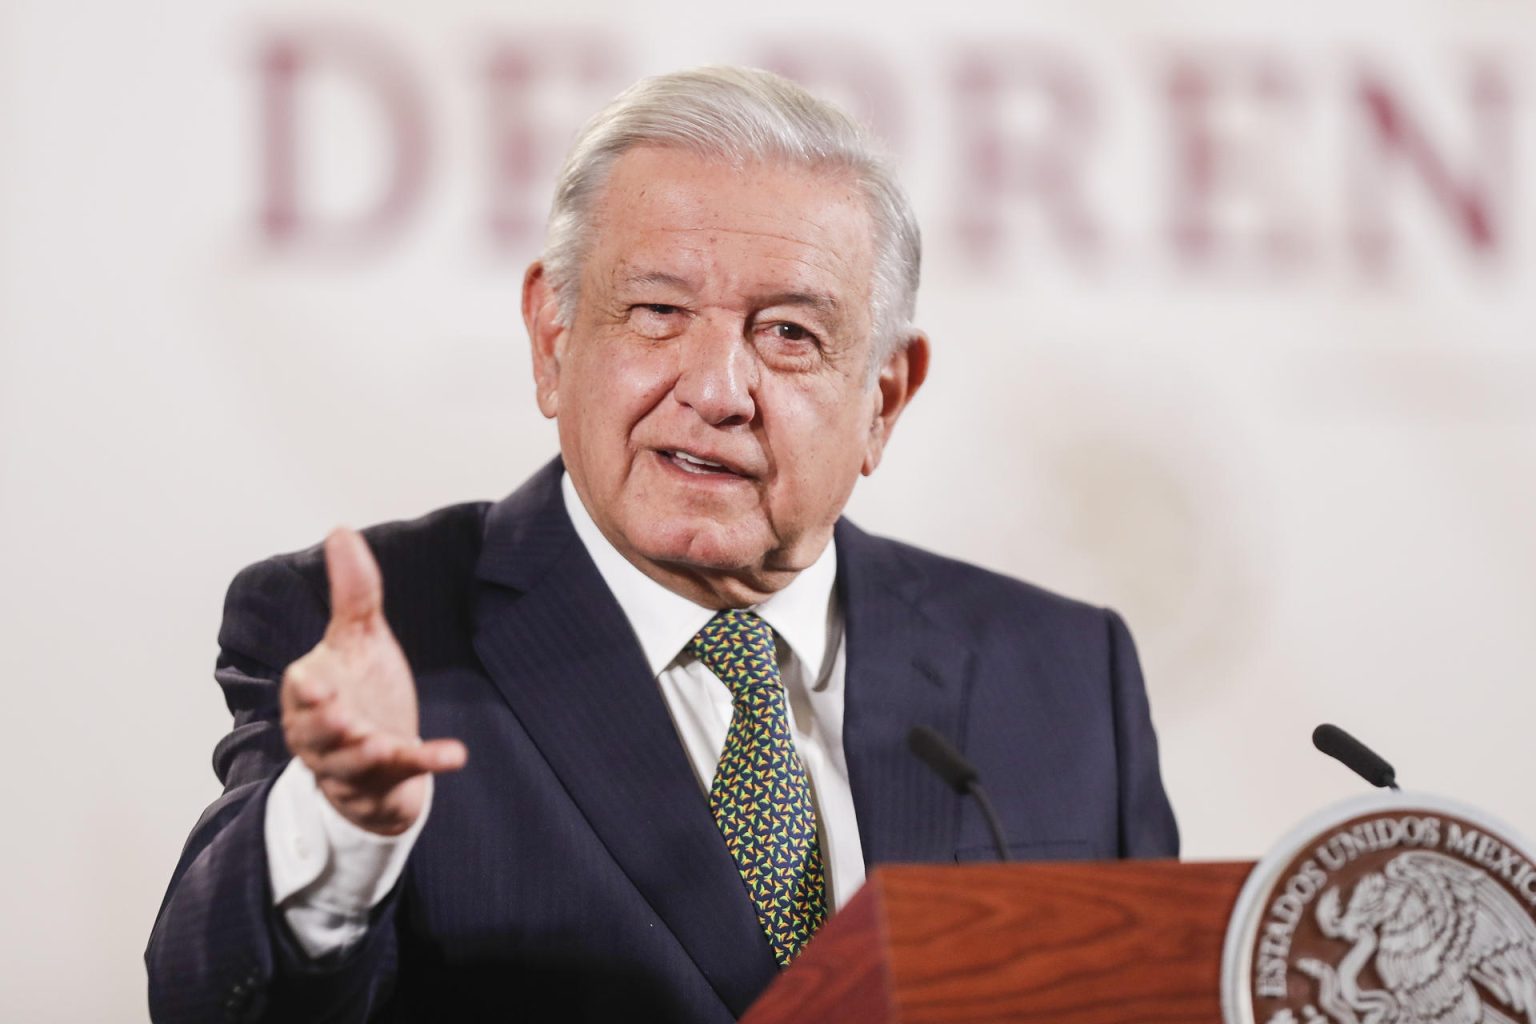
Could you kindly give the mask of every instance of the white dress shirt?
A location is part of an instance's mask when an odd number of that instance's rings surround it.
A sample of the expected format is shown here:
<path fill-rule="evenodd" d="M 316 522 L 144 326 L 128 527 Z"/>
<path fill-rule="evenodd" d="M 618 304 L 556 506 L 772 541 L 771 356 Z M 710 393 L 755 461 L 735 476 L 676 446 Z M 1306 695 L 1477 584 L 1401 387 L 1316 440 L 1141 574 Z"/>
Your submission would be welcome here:
<path fill-rule="evenodd" d="M 831 910 L 840 908 L 864 884 L 865 868 L 842 742 L 846 650 L 841 610 L 835 597 L 835 547 L 830 542 L 817 561 L 753 610 L 773 628 L 795 746 L 810 780 L 816 807 Z M 268 799 L 265 834 L 274 899 L 302 948 L 315 957 L 346 948 L 365 934 L 369 910 L 392 889 L 426 820 L 428 807 L 408 831 L 395 837 L 378 836 L 354 826 L 331 807 L 305 766 L 295 757 L 277 780 Z M 715 613 L 671 592 L 633 566 L 601 535 L 567 476 L 562 479 L 563 504 L 580 540 L 635 631 L 703 793 L 707 796 L 732 718 L 730 690 L 685 648 Z"/>

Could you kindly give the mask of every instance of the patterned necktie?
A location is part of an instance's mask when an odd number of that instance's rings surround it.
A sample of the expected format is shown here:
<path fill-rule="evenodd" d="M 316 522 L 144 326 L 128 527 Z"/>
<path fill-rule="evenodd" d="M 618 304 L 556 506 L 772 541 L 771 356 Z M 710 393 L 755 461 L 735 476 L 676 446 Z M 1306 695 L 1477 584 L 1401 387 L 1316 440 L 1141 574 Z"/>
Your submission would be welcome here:
<path fill-rule="evenodd" d="M 756 907 L 757 915 L 781 967 L 789 963 L 825 919 L 825 885 L 815 812 L 806 774 L 793 745 L 771 628 L 753 612 L 733 609 L 719 612 L 692 640 L 689 648 L 732 692 L 733 714 L 710 794 L 711 809 Z"/>

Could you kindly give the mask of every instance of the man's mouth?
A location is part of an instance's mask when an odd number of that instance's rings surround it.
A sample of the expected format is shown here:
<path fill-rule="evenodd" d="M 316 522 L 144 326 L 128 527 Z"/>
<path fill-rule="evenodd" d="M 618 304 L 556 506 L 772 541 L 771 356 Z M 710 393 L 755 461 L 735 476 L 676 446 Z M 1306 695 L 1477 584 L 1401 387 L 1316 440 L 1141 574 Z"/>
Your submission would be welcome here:
<path fill-rule="evenodd" d="M 681 450 L 663 450 L 659 453 L 673 465 L 686 472 L 697 475 L 710 475 L 738 476 L 742 475 L 722 464 Z"/>

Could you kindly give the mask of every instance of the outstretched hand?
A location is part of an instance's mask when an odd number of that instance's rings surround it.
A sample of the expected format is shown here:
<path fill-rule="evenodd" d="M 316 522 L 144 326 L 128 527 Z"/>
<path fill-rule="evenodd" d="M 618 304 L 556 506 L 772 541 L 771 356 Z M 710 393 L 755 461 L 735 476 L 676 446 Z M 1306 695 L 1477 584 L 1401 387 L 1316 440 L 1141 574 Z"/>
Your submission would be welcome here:
<path fill-rule="evenodd" d="M 325 636 L 312 650 L 289 666 L 281 683 L 282 721 L 288 748 L 311 769 L 323 794 L 340 814 L 363 829 L 382 834 L 397 834 L 408 829 L 423 812 L 428 774 L 461 769 L 468 754 L 462 742 L 452 739 L 420 740 L 415 682 L 408 664 L 384 617 L 381 574 L 365 540 L 355 531 L 339 527 L 326 538 L 325 555 L 331 598 L 331 617 Z"/>

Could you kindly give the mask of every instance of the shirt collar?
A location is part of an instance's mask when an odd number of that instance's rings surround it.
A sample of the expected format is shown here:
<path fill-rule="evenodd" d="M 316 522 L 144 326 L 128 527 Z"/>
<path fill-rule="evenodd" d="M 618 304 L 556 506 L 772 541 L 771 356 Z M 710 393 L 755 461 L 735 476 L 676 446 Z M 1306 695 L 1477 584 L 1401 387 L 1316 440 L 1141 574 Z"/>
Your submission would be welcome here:
<path fill-rule="evenodd" d="M 715 612 L 672 592 L 636 568 L 601 533 L 577 494 L 568 474 L 563 475 L 561 487 L 565 510 L 578 536 L 637 635 L 652 674 L 659 676 L 677 657 Z M 827 647 L 836 569 L 835 543 L 830 541 L 817 560 L 783 588 L 752 609 L 773 628 L 814 676 L 820 672 Z"/>

